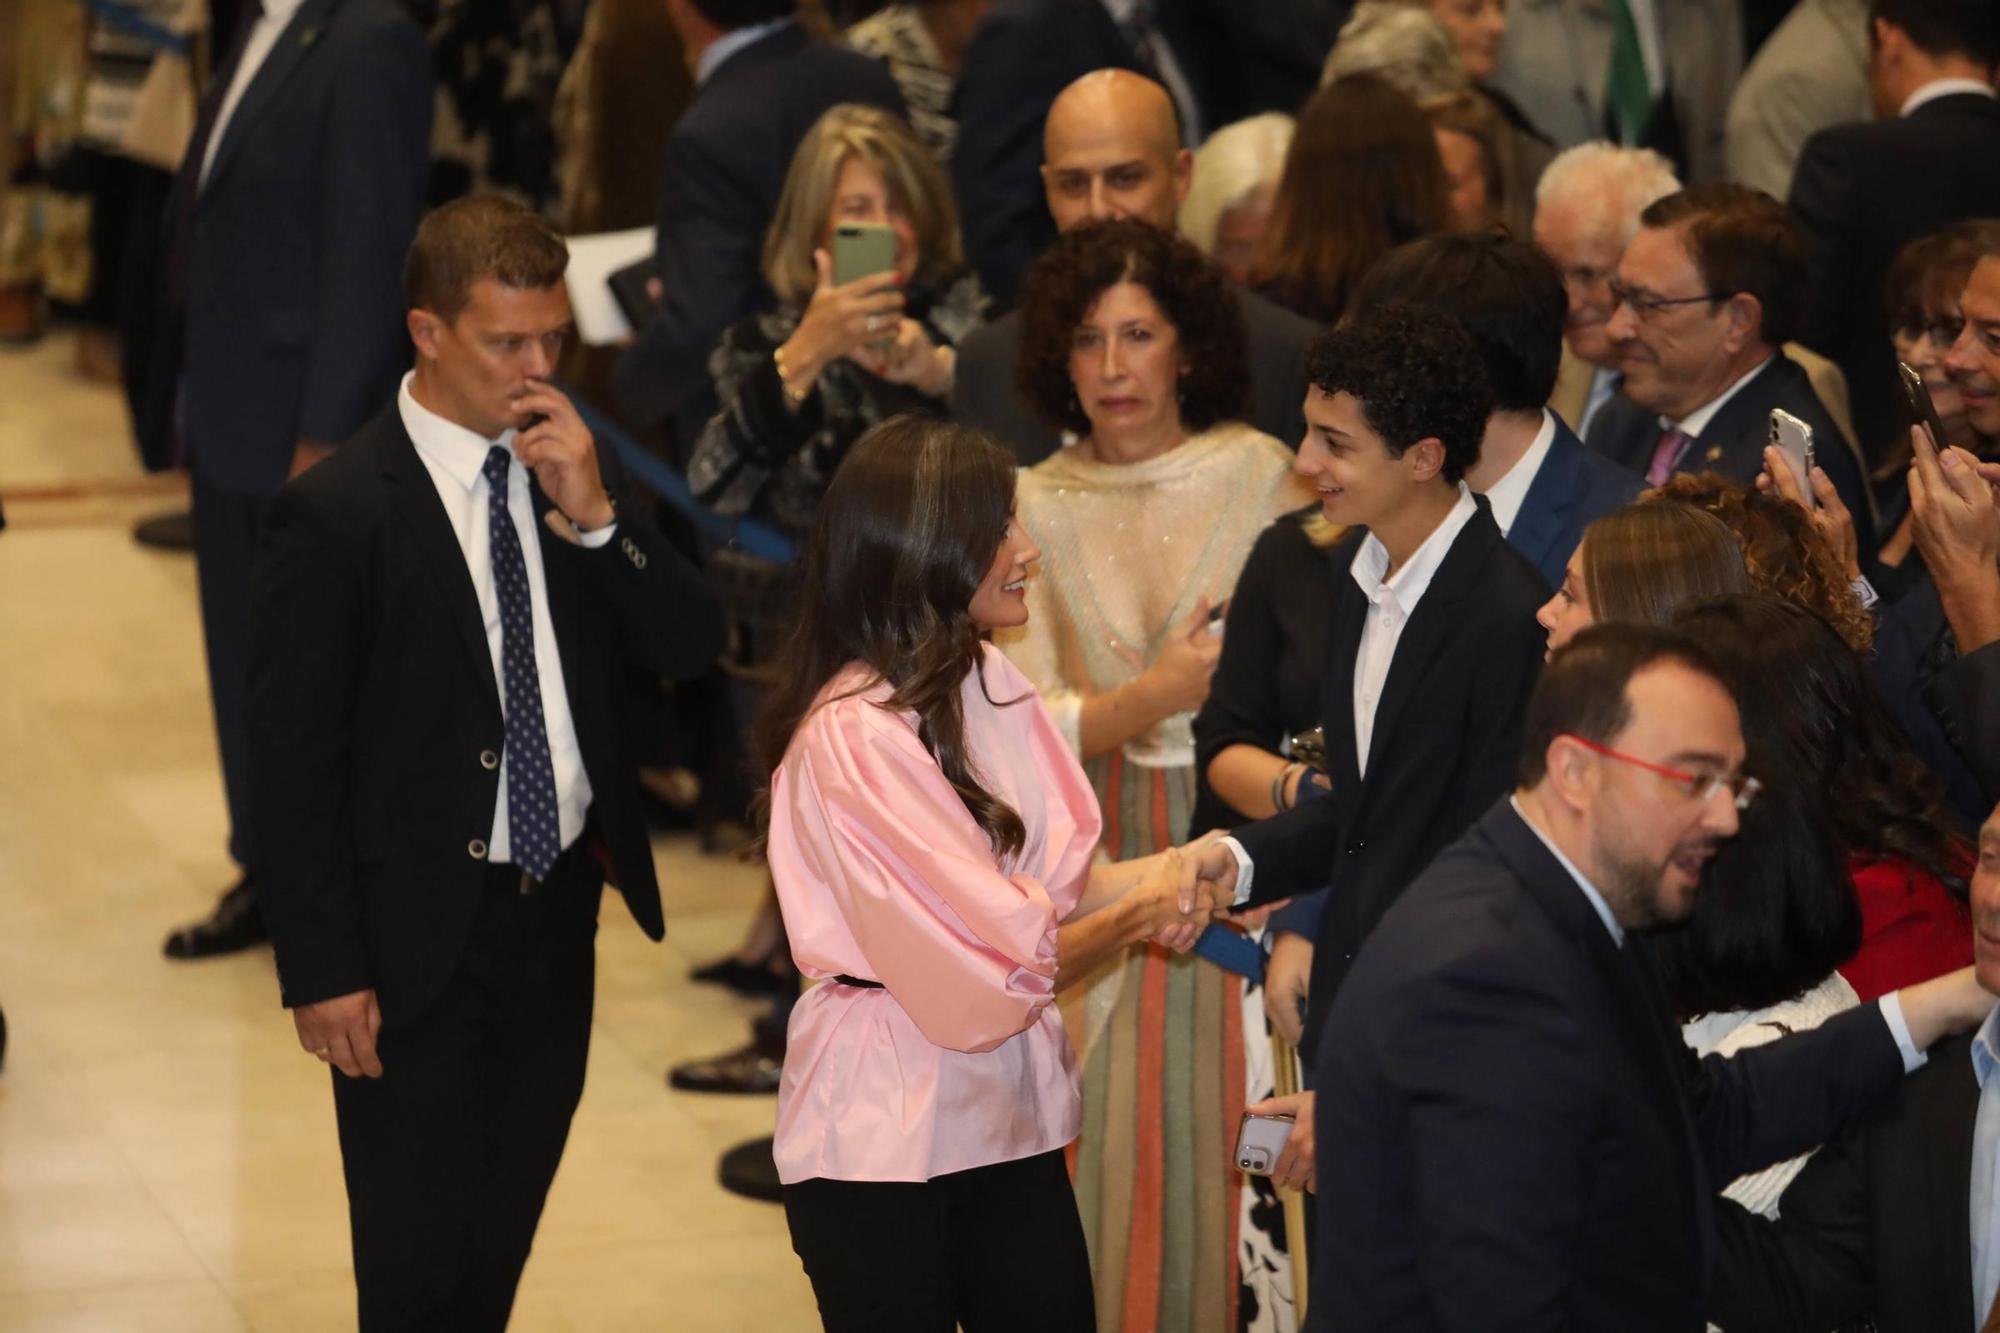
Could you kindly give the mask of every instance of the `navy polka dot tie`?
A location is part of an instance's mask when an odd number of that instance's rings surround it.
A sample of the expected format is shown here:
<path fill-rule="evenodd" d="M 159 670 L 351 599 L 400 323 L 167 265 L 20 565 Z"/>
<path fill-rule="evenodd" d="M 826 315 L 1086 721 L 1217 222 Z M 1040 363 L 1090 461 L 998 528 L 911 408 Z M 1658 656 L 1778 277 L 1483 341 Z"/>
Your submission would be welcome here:
<path fill-rule="evenodd" d="M 535 651 L 530 591 L 522 548 L 508 509 L 510 450 L 497 444 L 490 450 L 483 468 L 488 483 L 491 568 L 501 612 L 508 828 L 512 861 L 537 878 L 545 878 L 560 852 L 560 836 L 555 785 L 545 725 Z"/>

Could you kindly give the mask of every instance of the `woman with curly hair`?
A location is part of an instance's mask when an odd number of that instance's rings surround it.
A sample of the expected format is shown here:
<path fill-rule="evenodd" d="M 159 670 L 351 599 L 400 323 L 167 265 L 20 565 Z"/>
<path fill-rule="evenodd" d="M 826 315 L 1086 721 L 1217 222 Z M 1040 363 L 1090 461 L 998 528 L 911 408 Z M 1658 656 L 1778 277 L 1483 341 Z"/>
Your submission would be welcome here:
<path fill-rule="evenodd" d="M 1105 850 L 1122 861 L 1170 846 L 1187 830 L 1196 788 L 1191 718 L 1204 699 L 1221 647 L 1210 616 L 1227 598 L 1260 530 L 1309 498 L 1292 480 L 1289 450 L 1241 422 L 1248 362 L 1239 306 L 1224 277 L 1185 239 L 1135 221 L 1117 219 L 1063 234 L 1030 271 L 1023 302 L 1019 389 L 1044 417 L 1074 441 L 1020 477 L 1019 519 L 1042 553 L 1042 574 L 1029 583 L 1029 628 L 1000 644 L 1038 689 L 1091 780 L 1105 811 Z M 1126 951 L 1078 993 L 1068 1023 L 1082 1059 L 1086 1115 L 1075 1158 L 1076 1187 L 1093 1256 L 1100 1329 L 1209 1331 L 1234 1326 L 1239 1309 L 1271 1310 L 1288 1275 L 1281 1244 L 1265 1229 L 1283 1223 L 1250 1212 L 1224 1143 L 1246 1103 L 1269 1094 L 1269 1049 L 1261 1006 L 1234 975 L 1149 945 Z M 1270 1290 L 1245 1299 L 1218 1257 L 1235 1254 L 1244 1278 Z"/>

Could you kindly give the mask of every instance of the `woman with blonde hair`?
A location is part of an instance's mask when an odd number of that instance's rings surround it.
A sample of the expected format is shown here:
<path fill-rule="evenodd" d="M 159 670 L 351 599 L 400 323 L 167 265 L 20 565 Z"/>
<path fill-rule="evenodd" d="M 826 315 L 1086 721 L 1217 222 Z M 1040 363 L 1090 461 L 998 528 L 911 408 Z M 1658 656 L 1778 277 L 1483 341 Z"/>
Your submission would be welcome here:
<path fill-rule="evenodd" d="M 696 496 L 719 513 L 763 519 L 799 540 L 810 531 L 821 495 L 850 448 L 871 426 L 901 414 L 943 419 L 955 365 L 954 343 L 982 321 L 984 297 L 965 263 L 953 196 L 938 161 L 900 117 L 872 106 L 845 104 L 829 109 L 804 136 L 793 158 L 763 249 L 763 273 L 780 304 L 729 328 L 709 362 L 720 406 L 694 445 L 687 476 Z M 792 571 L 724 550 L 710 562 L 732 629 L 729 670 L 747 683 L 765 679 L 790 616 Z M 797 985 L 775 901 L 769 898 L 736 954 L 697 969 L 693 977 L 751 995 L 794 996 Z M 848 222 L 886 225 L 896 233 L 896 254 L 891 270 L 835 285 L 831 257 L 835 227 Z M 741 1050 L 675 1070 L 676 1087 L 742 1089 L 749 1077 L 774 1080 L 777 1054 L 754 1043 Z M 739 690 L 739 712 L 754 706 L 754 690 Z"/>

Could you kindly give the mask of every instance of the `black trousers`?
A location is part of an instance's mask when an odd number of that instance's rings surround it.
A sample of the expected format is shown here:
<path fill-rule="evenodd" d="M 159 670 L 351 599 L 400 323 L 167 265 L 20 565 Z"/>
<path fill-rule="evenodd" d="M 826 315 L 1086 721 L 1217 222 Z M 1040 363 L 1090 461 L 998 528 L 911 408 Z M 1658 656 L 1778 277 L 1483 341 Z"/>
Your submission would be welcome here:
<path fill-rule="evenodd" d="M 960 1326 L 968 1333 L 1094 1333 L 1095 1311 L 1088 1253 L 1062 1152 L 958 1172 L 920 1183 L 811 1180 L 784 1187 L 784 1204 L 792 1240 L 812 1285 L 827 1333 L 951 1333 Z"/>
<path fill-rule="evenodd" d="M 435 1004 L 408 1026 L 385 1026 L 377 1043 L 384 1075 L 371 1081 L 333 1074 L 337 1120 L 349 1201 L 361 1331 L 496 1333 L 503 1331 L 584 1082 L 593 997 L 596 912 L 602 879 L 590 858 L 573 849 L 534 893 L 521 894 L 518 869 L 493 866 L 481 909 L 456 971 Z"/>
<path fill-rule="evenodd" d="M 230 823 L 229 852 L 239 865 L 249 870 L 251 841 L 248 826 L 249 784 L 246 709 L 248 647 L 252 567 L 260 526 L 270 497 L 223 491 L 205 482 L 197 470 L 192 480 L 192 512 L 199 595 L 212 703 Z"/>

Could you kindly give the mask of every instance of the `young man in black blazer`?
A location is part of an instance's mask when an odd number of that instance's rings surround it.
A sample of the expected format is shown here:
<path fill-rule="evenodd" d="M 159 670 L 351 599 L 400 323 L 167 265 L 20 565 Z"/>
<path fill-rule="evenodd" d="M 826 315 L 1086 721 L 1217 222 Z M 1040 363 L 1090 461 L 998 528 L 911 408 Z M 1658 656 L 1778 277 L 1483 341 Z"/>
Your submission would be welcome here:
<path fill-rule="evenodd" d="M 1317 487 L 1325 518 L 1352 529 L 1332 551 L 1336 582 L 1327 655 L 1323 721 L 1331 793 L 1237 831 L 1219 846 L 1234 849 L 1246 902 L 1271 902 L 1328 886 L 1316 936 L 1302 1049 L 1310 1060 L 1329 1006 L 1367 936 L 1411 879 L 1508 787 L 1522 711 L 1546 650 L 1533 615 L 1548 593 L 1534 567 L 1506 544 L 1484 500 L 1465 487 L 1493 402 L 1476 346 L 1452 318 L 1435 312 L 1392 306 L 1367 309 L 1313 345 L 1304 411 L 1309 426 L 1295 467 Z"/>
<path fill-rule="evenodd" d="M 283 1000 L 306 1050 L 331 1066 L 363 1329 L 503 1330 L 582 1087 L 591 1015 L 598 897 L 608 875 L 649 937 L 664 929 L 621 686 L 628 663 L 680 678 L 705 670 L 721 645 L 720 613 L 700 575 L 631 507 L 615 508 L 591 436 L 568 399 L 547 382 L 570 322 L 561 237 L 519 205 L 490 196 L 464 199 L 429 215 L 413 243 L 405 280 L 417 368 L 371 425 L 274 499 L 256 565 L 249 669 L 255 831 Z"/>

